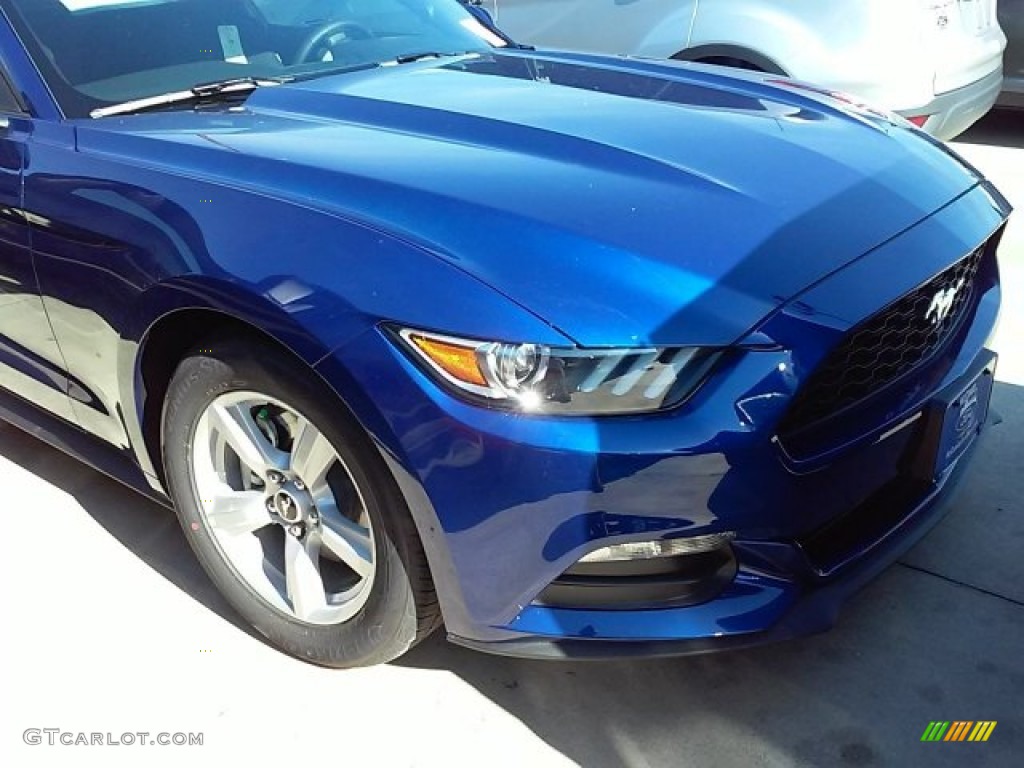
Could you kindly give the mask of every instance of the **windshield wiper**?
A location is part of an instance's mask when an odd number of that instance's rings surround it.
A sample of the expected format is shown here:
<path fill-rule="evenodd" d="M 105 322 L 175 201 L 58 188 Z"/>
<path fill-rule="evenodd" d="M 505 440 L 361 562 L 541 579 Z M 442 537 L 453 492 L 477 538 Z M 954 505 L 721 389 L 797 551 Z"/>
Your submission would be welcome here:
<path fill-rule="evenodd" d="M 260 87 L 278 85 L 288 82 L 293 78 L 281 77 L 242 77 L 219 81 L 197 84 L 188 89 L 125 102 L 95 109 L 90 112 L 91 117 L 96 118 L 142 112 L 182 103 L 210 103 L 234 98 L 241 94 L 248 94 Z"/>
<path fill-rule="evenodd" d="M 351 64 L 334 67 L 320 68 L 300 73 L 291 77 L 291 81 L 296 82 L 306 81 L 334 75 L 351 73 L 373 69 L 381 66 L 381 62 L 372 61 L 356 64 Z"/>
<path fill-rule="evenodd" d="M 445 58 L 456 57 L 466 55 L 466 52 L 446 52 L 424 51 L 405 54 L 396 57 L 390 61 L 382 62 L 381 66 L 391 66 L 411 63 L 430 58 Z"/>

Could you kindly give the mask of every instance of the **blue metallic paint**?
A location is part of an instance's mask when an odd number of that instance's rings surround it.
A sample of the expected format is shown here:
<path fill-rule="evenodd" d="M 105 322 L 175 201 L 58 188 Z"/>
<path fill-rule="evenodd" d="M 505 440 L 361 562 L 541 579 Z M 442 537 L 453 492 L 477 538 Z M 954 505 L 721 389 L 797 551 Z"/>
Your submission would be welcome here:
<path fill-rule="evenodd" d="M 473 59 L 442 65 L 420 63 L 395 72 L 369 71 L 259 91 L 238 114 L 167 113 L 78 125 L 78 149 L 194 176 L 206 183 L 238 185 L 265 195 L 293 200 L 375 227 L 418 246 L 522 303 L 583 345 L 730 343 L 787 297 L 912 225 L 977 182 L 942 149 L 907 129 L 854 120 L 802 95 L 759 84 L 663 66 L 659 81 L 627 71 L 624 64 L 588 65 L 522 53 L 494 55 L 494 67 Z M 871 222 L 822 245 L 821 232 L 845 224 L 852 209 Z M 817 170 L 790 181 L 780 195 L 779 180 L 812 163 Z M 548 82 L 525 79 L 524 72 L 541 65 Z M 229 215 L 231 201 L 217 198 L 216 212 Z M 481 336 L 481 329 L 434 326 Z M 730 227 L 724 209 L 745 227 Z"/>
<path fill-rule="evenodd" d="M 774 349 L 752 350 L 736 358 L 680 410 L 652 416 L 593 420 L 535 418 L 484 410 L 454 400 L 378 334 L 367 334 L 346 346 L 342 356 L 383 413 L 398 443 L 387 446 L 426 490 L 423 514 L 441 523 L 444 548 L 462 591 L 460 610 L 469 614 L 466 629 L 448 619 L 448 630 L 459 637 L 499 640 L 513 632 L 534 631 L 524 616 L 571 615 L 597 637 L 651 639 L 642 622 L 630 625 L 619 612 L 561 611 L 535 606 L 519 615 L 541 589 L 602 539 L 617 541 L 724 530 L 740 530 L 744 545 L 761 540 L 789 542 L 863 500 L 892 474 L 909 434 L 889 440 L 881 451 L 869 443 L 928 400 L 924 393 L 861 433 L 851 434 L 843 455 L 806 477 L 797 476 L 772 443 L 774 430 L 800 380 L 802 365 L 790 352 Z M 924 223 L 810 291 L 759 327 L 758 337 L 796 346 L 810 355 L 820 356 L 857 317 L 873 313 L 935 273 L 935 265 L 951 262 L 991 235 L 1003 220 L 999 204 L 980 187 Z M 966 374 L 995 324 L 1000 292 L 994 284 L 982 298 L 953 366 L 931 391 L 940 391 Z M 805 561 L 792 576 L 771 579 L 771 589 L 755 598 L 764 582 L 756 561 L 748 571 L 742 555 L 738 586 L 749 601 L 766 600 L 769 592 L 784 603 L 772 603 L 777 614 L 800 592 L 800 583 L 810 572 Z M 746 623 L 732 613 L 734 605 L 717 600 L 696 611 L 677 609 L 681 617 L 719 611 L 737 631 L 750 632 L 771 624 Z M 849 321 L 823 308 L 839 308 L 837 294 L 856 311 Z M 886 284 L 865 283 L 865 274 L 876 274 L 885 263 Z M 933 253 L 896 266 L 899 253 Z M 373 385 L 390 376 L 386 391 Z M 495 482 L 504 477 L 523 478 L 514 483 Z M 395 363 L 406 377 L 394 377 Z M 500 541 L 500 556 L 489 542 Z"/>
<path fill-rule="evenodd" d="M 877 446 L 872 440 L 976 365 L 996 319 L 1000 294 L 994 271 L 940 380 L 907 382 L 867 428 L 836 435 L 822 454 L 792 460 L 773 441 L 776 426 L 800 383 L 847 330 L 998 233 L 1010 207 L 944 148 L 910 129 L 744 75 L 713 74 L 676 65 L 518 51 L 345 75 L 257 91 L 243 107 L 188 110 L 91 121 L 64 121 L 5 22 L 0 24 L 0 57 L 33 113 L 12 118 L 8 134 L 24 151 L 23 199 L 3 204 L 27 212 L 37 285 L 60 349 L 36 350 L 45 366 L 66 376 L 71 413 L 80 428 L 97 436 L 126 463 L 120 479 L 159 488 L 159 472 L 143 436 L 144 409 L 160 407 L 140 387 L 139 361 L 153 330 L 184 311 L 204 310 L 242 321 L 273 337 L 321 375 L 374 438 L 409 503 L 429 557 L 448 629 L 456 639 L 478 645 L 529 637 L 635 640 L 696 639 L 761 632 L 791 622 L 805 631 L 829 624 L 844 594 L 914 538 L 905 532 L 871 543 L 824 585 L 793 540 L 814 530 L 888 479 L 909 433 Z M 708 384 L 680 408 L 664 414 L 596 419 L 540 418 L 493 411 L 456 400 L 399 351 L 378 326 L 384 320 L 473 337 L 563 345 L 706 344 L 734 347 Z M 717 600 L 689 608 L 636 611 L 565 610 L 531 603 L 537 594 L 579 557 L 600 543 L 737 530 L 738 577 Z M 922 530 L 964 459 L 907 513 L 901 528 Z M 46 437 L 84 456 L 80 435 L 66 423 Z M 7 273 L 22 255 L 3 251 L 0 266 Z"/>

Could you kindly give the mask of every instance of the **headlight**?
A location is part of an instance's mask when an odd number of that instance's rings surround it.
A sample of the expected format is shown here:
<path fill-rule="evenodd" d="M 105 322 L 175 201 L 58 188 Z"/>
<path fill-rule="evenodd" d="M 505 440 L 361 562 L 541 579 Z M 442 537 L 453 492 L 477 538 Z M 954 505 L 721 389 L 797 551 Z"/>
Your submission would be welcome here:
<path fill-rule="evenodd" d="M 489 342 L 459 338 L 403 328 L 398 333 L 405 346 L 438 377 L 472 399 L 481 399 L 490 404 L 524 412 L 572 415 L 641 413 L 662 410 L 678 404 L 694 391 L 717 358 L 720 351 L 693 347 L 600 349 L 558 348 L 528 343 Z"/>

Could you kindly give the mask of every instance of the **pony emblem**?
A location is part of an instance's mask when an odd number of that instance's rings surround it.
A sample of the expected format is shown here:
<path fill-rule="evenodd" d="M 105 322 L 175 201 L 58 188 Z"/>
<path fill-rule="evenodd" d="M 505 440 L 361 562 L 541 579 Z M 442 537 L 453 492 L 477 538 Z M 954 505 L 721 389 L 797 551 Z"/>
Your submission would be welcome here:
<path fill-rule="evenodd" d="M 953 285 L 943 290 L 938 291 L 933 298 L 925 315 L 925 319 L 931 321 L 933 325 L 938 326 L 942 324 L 952 310 L 956 297 L 965 284 L 965 280 L 962 278 Z"/>

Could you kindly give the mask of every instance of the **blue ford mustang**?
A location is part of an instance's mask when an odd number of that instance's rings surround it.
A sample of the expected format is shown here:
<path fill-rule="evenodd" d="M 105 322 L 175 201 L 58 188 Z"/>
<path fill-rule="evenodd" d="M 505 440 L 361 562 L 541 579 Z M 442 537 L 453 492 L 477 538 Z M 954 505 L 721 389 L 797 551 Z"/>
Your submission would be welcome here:
<path fill-rule="evenodd" d="M 0 0 L 0 410 L 3 416 L 176 510 L 189 541 L 214 582 L 240 613 L 281 650 L 322 665 L 351 666 L 392 660 L 443 623 L 451 640 L 478 649 L 540 657 L 682 653 L 742 646 L 830 627 L 843 599 L 934 525 L 986 422 L 996 356 L 986 348 L 1001 302 L 995 253 L 1010 206 L 974 169 L 902 120 L 805 85 L 708 67 L 535 51 L 506 39 L 478 9 L 452 0 Z"/>

